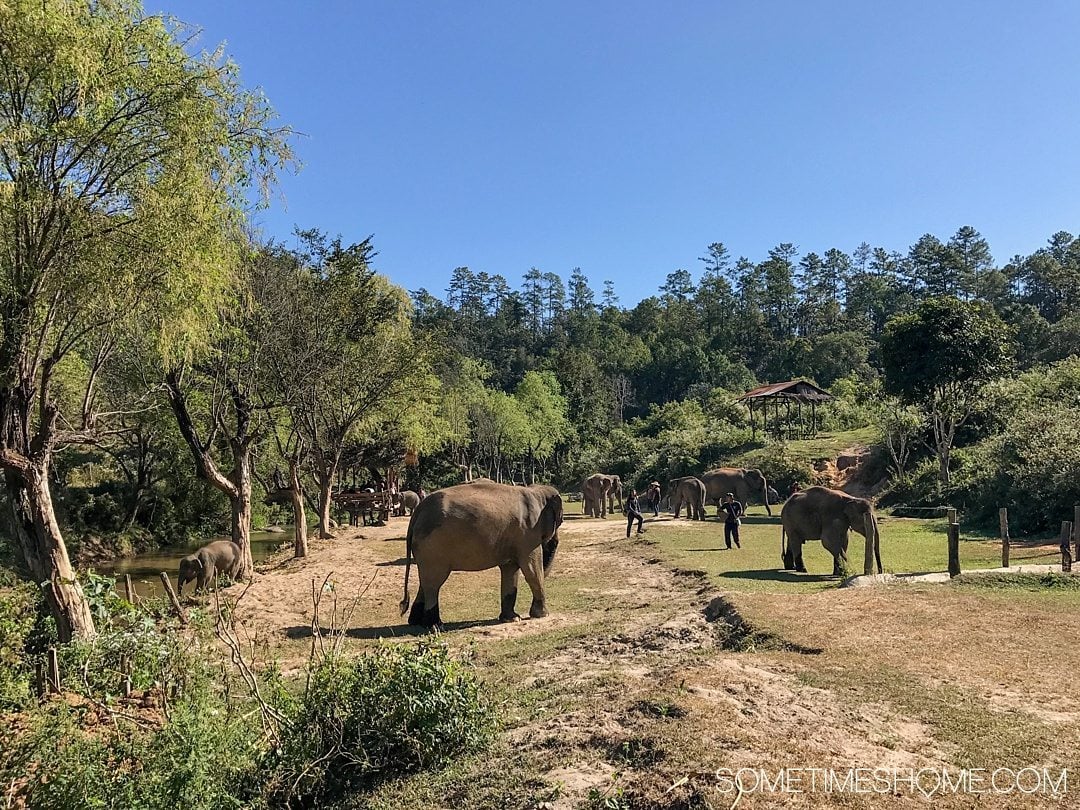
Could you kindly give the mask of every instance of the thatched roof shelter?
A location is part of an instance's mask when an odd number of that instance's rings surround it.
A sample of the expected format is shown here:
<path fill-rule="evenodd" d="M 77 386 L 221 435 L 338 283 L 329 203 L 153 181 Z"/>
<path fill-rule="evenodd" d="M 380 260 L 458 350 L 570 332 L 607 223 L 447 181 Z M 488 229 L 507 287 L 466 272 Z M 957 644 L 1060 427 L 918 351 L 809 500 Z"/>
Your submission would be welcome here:
<path fill-rule="evenodd" d="M 818 404 L 830 401 L 833 397 L 828 392 L 805 380 L 792 380 L 786 382 L 767 384 L 748 391 L 736 400 L 746 403 L 750 411 L 752 430 L 756 438 L 755 411 L 762 412 L 763 432 L 792 438 L 811 437 L 818 432 L 818 423 L 816 409 Z M 810 420 L 808 425 L 804 417 L 803 404 L 808 405 Z M 773 407 L 773 418 L 770 426 L 769 411 L 770 402 Z M 781 403 L 785 411 L 781 415 Z M 795 414 L 791 413 L 794 402 Z"/>

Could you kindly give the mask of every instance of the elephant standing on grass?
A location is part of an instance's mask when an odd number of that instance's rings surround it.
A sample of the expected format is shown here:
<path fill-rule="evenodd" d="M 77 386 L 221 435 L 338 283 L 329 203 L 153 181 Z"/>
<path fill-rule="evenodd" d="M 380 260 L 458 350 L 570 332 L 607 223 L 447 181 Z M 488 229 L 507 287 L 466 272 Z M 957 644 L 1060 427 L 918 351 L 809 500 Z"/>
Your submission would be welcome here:
<path fill-rule="evenodd" d="M 699 476 L 707 490 L 707 500 L 718 505 L 718 517 L 721 511 L 719 507 L 725 494 L 732 493 L 735 499 L 747 507 L 751 501 L 763 500 L 767 512 L 771 517 L 770 496 L 770 488 L 763 474 L 757 469 L 742 469 L 725 467 L 708 471 Z"/>
<path fill-rule="evenodd" d="M 705 520 L 705 507 L 706 489 L 704 483 L 696 477 L 690 476 L 669 481 L 668 496 L 669 507 L 673 507 L 674 517 L 678 518 L 682 505 L 686 504 L 687 518 L 694 520 Z"/>
<path fill-rule="evenodd" d="M 882 571 L 880 552 L 880 534 L 870 500 L 851 496 L 841 491 L 815 486 L 792 495 L 784 505 L 781 515 L 782 530 L 781 539 L 782 560 L 785 569 L 806 572 L 802 556 L 802 546 L 805 541 L 819 539 L 834 558 L 833 575 L 840 576 L 846 568 L 849 531 L 853 530 L 860 535 L 866 537 L 865 522 L 867 514 L 872 518 L 874 554 L 878 572 Z"/>
<path fill-rule="evenodd" d="M 586 478 L 582 483 L 583 501 L 583 513 L 593 517 L 605 517 L 608 512 L 615 513 L 614 502 L 617 500 L 620 513 L 623 507 L 621 478 L 617 475 L 609 475 L 596 473 Z"/>
<path fill-rule="evenodd" d="M 452 571 L 478 571 L 498 566 L 502 572 L 500 621 L 512 621 L 518 618 L 515 609 L 519 572 L 523 573 L 534 597 L 528 614 L 535 619 L 547 615 L 543 582 L 554 558 L 559 541 L 558 529 L 563 520 L 562 498 L 558 490 L 549 486 L 513 486 L 482 480 L 441 489 L 426 497 L 412 514 L 407 534 L 404 597 L 400 605 L 402 616 L 409 609 L 409 573 L 414 557 L 418 568 L 420 587 L 409 616 L 409 625 L 440 626 L 439 591 Z"/>
<path fill-rule="evenodd" d="M 214 583 L 219 575 L 234 577 L 240 562 L 240 547 L 230 540 L 221 540 L 210 543 L 182 559 L 179 565 L 177 595 L 179 596 L 185 584 L 192 580 L 196 581 L 196 592 L 204 591 L 210 583 Z"/>

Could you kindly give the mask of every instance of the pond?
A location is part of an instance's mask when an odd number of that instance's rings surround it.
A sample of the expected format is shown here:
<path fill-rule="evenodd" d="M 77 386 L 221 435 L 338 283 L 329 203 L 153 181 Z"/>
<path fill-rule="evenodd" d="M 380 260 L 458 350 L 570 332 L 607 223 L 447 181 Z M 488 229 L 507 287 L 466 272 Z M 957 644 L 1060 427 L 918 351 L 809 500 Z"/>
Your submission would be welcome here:
<path fill-rule="evenodd" d="M 188 545 L 162 548 L 129 557 L 121 558 L 105 563 L 100 563 L 94 567 L 100 574 L 117 576 L 117 590 L 123 594 L 123 574 L 131 574 L 137 595 L 156 597 L 164 595 L 164 590 L 158 573 L 162 571 L 167 572 L 175 588 L 178 569 L 180 560 L 202 546 L 215 540 L 229 539 L 226 535 L 201 540 Z M 251 549 L 254 563 L 264 559 L 292 540 L 292 531 L 290 527 L 283 533 L 251 532 Z M 195 587 L 189 583 L 188 589 Z"/>

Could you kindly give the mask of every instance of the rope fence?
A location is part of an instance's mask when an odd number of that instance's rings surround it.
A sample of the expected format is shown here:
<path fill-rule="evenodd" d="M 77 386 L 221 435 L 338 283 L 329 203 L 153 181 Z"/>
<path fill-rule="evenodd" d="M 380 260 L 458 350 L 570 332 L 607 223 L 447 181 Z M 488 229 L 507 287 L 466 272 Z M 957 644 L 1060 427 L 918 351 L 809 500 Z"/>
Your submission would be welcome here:
<path fill-rule="evenodd" d="M 1080 562 L 1080 504 L 1074 507 L 1074 519 L 1070 521 L 1062 521 L 1058 549 L 1049 551 L 1038 551 L 1017 556 L 1012 555 L 1012 542 L 1009 531 L 1007 508 L 999 508 L 999 535 L 1001 543 L 1001 567 L 1006 568 L 1036 560 L 1049 560 L 1060 559 L 1062 572 L 1071 572 L 1074 561 Z M 948 570 L 951 577 L 961 574 L 959 555 L 959 542 L 960 528 L 957 510 L 953 508 L 945 508 L 945 516 L 948 521 Z"/>

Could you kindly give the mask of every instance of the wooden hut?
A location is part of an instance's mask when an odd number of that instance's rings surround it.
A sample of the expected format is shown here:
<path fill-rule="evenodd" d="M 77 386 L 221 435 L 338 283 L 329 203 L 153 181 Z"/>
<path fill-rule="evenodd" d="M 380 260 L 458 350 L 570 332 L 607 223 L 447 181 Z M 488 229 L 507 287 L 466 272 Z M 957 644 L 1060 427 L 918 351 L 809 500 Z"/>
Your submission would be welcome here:
<path fill-rule="evenodd" d="M 744 402 L 749 409 L 753 434 L 756 439 L 757 428 L 756 413 L 761 412 L 763 432 L 780 437 L 794 438 L 813 437 L 818 431 L 817 405 L 833 399 L 828 392 L 805 380 L 793 380 L 760 386 L 743 394 L 737 401 Z M 773 412 L 770 420 L 770 404 Z"/>

